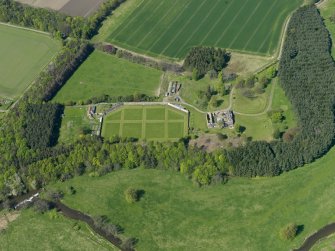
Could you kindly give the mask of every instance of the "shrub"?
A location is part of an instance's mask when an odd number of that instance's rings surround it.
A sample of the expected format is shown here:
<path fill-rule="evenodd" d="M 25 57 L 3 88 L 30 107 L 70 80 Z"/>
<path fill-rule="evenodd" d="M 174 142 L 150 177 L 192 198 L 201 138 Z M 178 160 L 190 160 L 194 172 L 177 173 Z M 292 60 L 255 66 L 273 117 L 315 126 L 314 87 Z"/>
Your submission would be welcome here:
<path fill-rule="evenodd" d="M 72 186 L 68 186 L 67 189 L 67 193 L 71 195 L 74 195 L 76 192 L 75 188 Z"/>
<path fill-rule="evenodd" d="M 43 214 L 44 213 L 51 209 L 51 205 L 50 202 L 49 202 L 45 200 L 39 199 L 34 202 L 34 207 L 35 211 L 36 211 Z"/>
<path fill-rule="evenodd" d="M 127 238 L 127 239 L 123 241 L 122 245 L 122 249 L 126 250 L 130 250 L 134 249 L 134 247 L 137 242 L 138 241 L 134 238 Z"/>
<path fill-rule="evenodd" d="M 133 203 L 138 201 L 139 199 L 139 190 L 135 189 L 130 187 L 131 188 L 126 189 L 124 193 L 126 201 L 129 203 Z"/>
<path fill-rule="evenodd" d="M 285 240 L 291 240 L 295 238 L 298 232 L 298 225 L 294 223 L 291 223 L 289 224 L 280 230 L 280 237 Z"/>
<path fill-rule="evenodd" d="M 51 219 L 55 219 L 59 218 L 59 215 L 56 209 L 53 209 L 49 211 L 48 214 L 49 218 Z"/>

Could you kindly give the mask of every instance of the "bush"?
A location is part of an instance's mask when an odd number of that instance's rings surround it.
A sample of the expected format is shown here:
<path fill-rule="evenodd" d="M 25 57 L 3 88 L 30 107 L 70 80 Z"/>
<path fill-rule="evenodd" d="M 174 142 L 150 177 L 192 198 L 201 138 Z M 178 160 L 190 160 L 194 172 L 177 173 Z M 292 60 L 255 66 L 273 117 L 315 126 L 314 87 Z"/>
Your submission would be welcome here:
<path fill-rule="evenodd" d="M 51 205 L 50 202 L 49 202 L 45 200 L 39 199 L 34 202 L 34 207 L 35 211 L 36 211 L 43 214 L 44 213 L 50 210 L 51 209 Z"/>
<path fill-rule="evenodd" d="M 291 240 L 295 238 L 298 232 L 298 225 L 294 223 L 291 223 L 289 224 L 280 230 L 280 237 L 285 240 Z"/>
<path fill-rule="evenodd" d="M 69 186 L 68 188 L 67 186 L 67 193 L 71 195 L 74 195 L 76 192 L 75 188 L 73 186 Z"/>
<path fill-rule="evenodd" d="M 129 188 L 124 192 L 126 201 L 129 203 L 133 203 L 138 201 L 140 197 L 139 196 L 139 190 L 135 189 L 130 187 L 131 188 Z"/>
<path fill-rule="evenodd" d="M 134 238 L 128 238 L 124 241 L 123 241 L 122 245 L 122 249 L 126 250 L 130 250 L 134 249 L 134 247 L 137 242 L 138 241 Z"/>

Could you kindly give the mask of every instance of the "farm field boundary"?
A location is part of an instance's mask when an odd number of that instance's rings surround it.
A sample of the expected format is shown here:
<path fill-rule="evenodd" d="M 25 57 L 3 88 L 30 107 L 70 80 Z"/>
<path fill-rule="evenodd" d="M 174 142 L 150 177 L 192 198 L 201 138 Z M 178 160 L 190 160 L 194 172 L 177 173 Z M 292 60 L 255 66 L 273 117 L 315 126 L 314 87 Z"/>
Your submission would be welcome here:
<path fill-rule="evenodd" d="M 39 73 L 52 59 L 56 54 L 60 48 L 60 44 L 58 41 L 54 40 L 47 34 L 24 28 L 6 24 L 4 25 L 0 24 L 1 39 L 0 42 L 0 53 L 1 57 L 0 62 L 0 97 L 12 100 L 18 99 L 34 80 Z M 15 71 L 9 71 L 9 69 L 15 69 Z"/>
<path fill-rule="evenodd" d="M 149 0 L 141 3 L 137 9 L 111 33 L 107 40 L 121 47 L 146 54 L 178 59 L 183 58 L 191 47 L 197 45 L 202 45 L 226 48 L 239 52 L 262 55 L 266 56 L 273 55 L 277 50 L 284 24 L 289 14 L 302 4 L 303 0 L 285 1 L 248 0 L 246 1 L 214 1 L 209 0 L 181 1 L 176 0 L 168 1 L 162 1 L 158 4 L 153 0 Z M 248 11 L 253 8 L 255 11 Z"/>
<path fill-rule="evenodd" d="M 33 7 L 46 8 L 54 10 L 59 11 L 68 15 L 75 16 L 80 16 L 87 17 L 94 13 L 105 0 L 56 0 L 58 1 L 52 0 L 16 0 L 19 2 L 33 6 Z"/>

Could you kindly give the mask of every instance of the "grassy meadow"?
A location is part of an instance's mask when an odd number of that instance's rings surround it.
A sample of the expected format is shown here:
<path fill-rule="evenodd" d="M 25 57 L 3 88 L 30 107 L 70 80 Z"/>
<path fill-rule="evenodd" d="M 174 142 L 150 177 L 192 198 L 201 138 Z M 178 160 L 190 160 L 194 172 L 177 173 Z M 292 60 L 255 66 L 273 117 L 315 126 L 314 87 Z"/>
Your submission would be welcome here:
<path fill-rule="evenodd" d="M 190 249 L 197 250 L 288 250 L 300 246 L 305 238 L 328 223 L 335 221 L 335 200 L 333 195 L 335 191 L 334 172 L 334 165 L 335 147 L 325 156 L 316 162 L 277 177 L 248 179 L 244 178 L 232 178 L 227 184 L 200 188 L 194 186 L 190 180 L 177 172 L 147 169 L 122 170 L 100 177 L 93 178 L 86 176 L 73 179 L 64 183 L 59 183 L 52 186 L 60 188 L 66 191 L 66 187 L 73 186 L 77 191 L 75 195 L 65 195 L 64 202 L 71 207 L 92 215 L 107 215 L 115 223 L 119 224 L 124 228 L 126 236 L 132 236 L 138 238 L 137 250 L 185 250 Z M 279 234 L 280 229 L 292 221 L 299 225 L 303 225 L 303 231 L 292 241 L 285 241 L 280 239 Z M 144 195 L 138 203 L 129 204 L 125 201 L 124 192 L 129 186 L 145 190 Z"/>
<path fill-rule="evenodd" d="M 12 99 L 18 98 L 39 74 L 43 67 L 50 62 L 52 58 L 60 48 L 60 44 L 58 41 L 51 39 L 48 35 L 16 27 L 8 26 L 0 23 L 0 56 L 0 97 Z"/>
<path fill-rule="evenodd" d="M 105 251 L 117 250 L 108 242 L 93 233 L 86 224 L 68 219 L 54 212 L 43 214 L 36 213 L 31 209 L 20 211 L 20 216 L 14 221 L 10 223 L 7 229 L 0 233 L 0 250 L 13 251 L 36 251 L 57 250 L 86 251 L 96 250 Z"/>
<path fill-rule="evenodd" d="M 311 250 L 312 251 L 334 251 L 335 249 L 335 234 L 331 234 L 333 235 L 327 237 L 327 238 L 320 240 L 316 245 L 315 244 Z"/>
<path fill-rule="evenodd" d="M 102 137 L 109 138 L 116 135 L 123 137 L 131 137 L 140 139 L 157 140 L 177 140 L 187 135 L 188 133 L 188 115 L 185 113 L 173 108 L 166 106 L 126 106 L 111 113 L 104 118 L 102 133 Z"/>
<path fill-rule="evenodd" d="M 135 51 L 177 59 L 184 58 L 190 48 L 196 45 L 202 45 L 226 48 L 242 52 L 246 52 L 264 55 L 270 55 L 275 53 L 281 36 L 284 23 L 290 13 L 302 4 L 304 0 L 283 0 L 279 1 L 257 0 L 229 0 L 225 1 L 217 0 L 204 0 L 182 1 L 178 0 L 164 1 L 147 0 L 140 3 L 134 1 L 134 11 L 124 11 L 124 18 L 118 17 L 116 23 L 121 23 L 116 29 L 112 29 L 107 41 Z"/>
<path fill-rule="evenodd" d="M 115 56 L 106 54 L 99 51 L 94 51 L 88 58 L 79 68 L 57 94 L 54 100 L 56 102 L 65 103 L 69 101 L 83 101 L 88 99 L 106 94 L 110 96 L 122 96 L 133 95 L 134 93 L 145 94 L 152 96 L 156 96 L 160 83 L 160 79 L 162 72 L 158 70 L 146 67 L 142 65 L 132 63 L 126 60 L 118 58 Z"/>

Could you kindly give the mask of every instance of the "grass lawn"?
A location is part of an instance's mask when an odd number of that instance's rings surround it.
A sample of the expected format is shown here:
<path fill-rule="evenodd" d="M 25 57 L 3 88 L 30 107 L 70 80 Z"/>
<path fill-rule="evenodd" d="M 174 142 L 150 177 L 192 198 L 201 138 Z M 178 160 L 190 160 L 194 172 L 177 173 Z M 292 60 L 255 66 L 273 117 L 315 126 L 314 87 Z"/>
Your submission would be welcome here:
<path fill-rule="evenodd" d="M 239 89 L 235 88 L 233 95 L 233 110 L 237 112 L 249 114 L 256 114 L 264 112 L 266 109 L 268 105 L 272 87 L 273 83 L 266 88 L 265 93 L 259 94 L 254 93 L 254 97 L 250 98 L 243 95 L 243 93 L 246 89 L 245 88 L 241 89 Z"/>
<path fill-rule="evenodd" d="M 273 130 L 273 126 L 271 120 L 268 116 L 267 114 L 256 116 L 247 116 L 235 114 L 235 117 L 236 123 L 246 128 L 246 129 L 244 133 L 247 137 L 252 137 L 253 140 L 265 140 L 269 141 L 272 140 Z M 224 129 L 229 132 L 230 129 Z"/>
<path fill-rule="evenodd" d="M 0 233 L 0 249 L 8 251 L 35 251 L 58 250 L 84 251 L 99 250 L 99 251 L 116 250 L 110 243 L 99 237 L 93 234 L 86 224 L 85 224 L 68 219 L 59 214 L 57 218 L 51 218 L 49 213 L 43 214 L 39 214 L 30 209 L 21 211 L 21 215 L 14 221 L 10 223 L 8 228 L 3 232 Z M 76 223 L 80 228 L 79 230 L 73 229 Z"/>
<path fill-rule="evenodd" d="M 60 132 L 59 142 L 63 143 L 67 143 L 72 142 L 78 139 L 85 131 L 90 132 L 93 128 L 97 126 L 99 122 L 96 120 L 90 120 L 87 116 L 87 107 L 66 107 L 64 111 Z"/>
<path fill-rule="evenodd" d="M 112 221 L 124 227 L 126 236 L 133 236 L 139 239 L 137 250 L 274 250 L 288 250 L 300 246 L 305 238 L 328 223 L 335 221 L 335 199 L 334 165 L 335 147 L 326 156 L 314 163 L 282 175 L 278 177 L 249 179 L 241 178 L 233 178 L 227 184 L 201 188 L 195 187 L 190 180 L 174 171 L 151 170 L 139 169 L 118 171 L 102 177 L 92 178 L 85 176 L 54 185 L 64 189 L 71 185 L 78 192 L 74 195 L 65 195 L 64 202 L 71 207 L 92 215 L 107 215 Z M 284 241 L 279 238 L 279 230 L 290 222 L 294 222 L 300 225 L 304 225 L 304 230 L 292 241 Z M 144 190 L 145 194 L 138 203 L 129 205 L 125 200 L 123 193 L 129 186 Z"/>
<path fill-rule="evenodd" d="M 148 0 L 140 2 L 136 0 L 136 8 L 129 7 L 127 12 L 123 10 L 123 17 L 118 16 L 115 25 L 121 24 L 115 29 L 111 29 L 107 41 L 111 42 L 126 48 L 152 55 L 157 55 L 177 59 L 184 58 L 190 48 L 196 45 L 206 45 L 232 49 L 238 51 L 266 55 L 273 54 L 277 48 L 285 21 L 291 12 L 302 4 L 304 0 L 283 0 L 279 1 L 257 0 L 230 0 L 226 1 L 216 0 L 200 0 L 186 1 L 174 0 L 164 1 Z"/>
<path fill-rule="evenodd" d="M 0 56 L 1 54 L 0 63 L 0 97 L 12 99 L 18 98 L 33 81 L 41 71 L 44 66 L 50 62 L 52 58 L 60 48 L 60 44 L 58 41 L 54 40 L 47 35 L 32 31 L 25 30 L 20 28 L 7 26 L 0 23 Z"/>
<path fill-rule="evenodd" d="M 334 44 L 335 36 L 335 22 L 331 22 L 330 17 L 333 16 L 334 18 L 335 14 L 335 2 L 330 0 L 325 0 L 323 4 L 322 2 L 320 9 L 319 7 L 322 16 L 323 16 L 326 26 L 329 31 L 333 41 L 332 46 L 332 53 L 334 59 L 335 57 L 335 42 Z"/>
<path fill-rule="evenodd" d="M 198 129 L 203 130 L 207 130 L 206 118 L 206 114 L 202 113 L 201 113 L 193 108 L 193 107 L 186 105 L 183 106 L 188 109 L 190 112 L 190 119 L 189 124 L 190 122 L 190 128 Z"/>
<path fill-rule="evenodd" d="M 271 109 L 274 110 L 278 110 L 278 109 L 282 110 L 285 118 L 285 120 L 283 124 L 287 126 L 288 128 L 292 128 L 297 126 L 297 122 L 295 114 L 293 110 L 292 105 L 285 94 L 285 93 L 280 84 L 280 82 L 278 82 L 275 87 L 272 103 Z"/>
<path fill-rule="evenodd" d="M 126 60 L 118 58 L 115 56 L 106 54 L 99 51 L 94 51 L 89 57 L 79 68 L 59 92 L 54 99 L 55 102 L 65 103 L 69 101 L 81 101 L 106 94 L 110 96 L 123 96 L 132 95 L 136 93 L 145 94 L 152 96 L 156 96 L 160 83 L 160 77 L 162 72 L 158 70 L 146 67 L 142 65 L 132 63 Z"/>
<path fill-rule="evenodd" d="M 108 139 L 113 136 L 118 135 L 122 137 L 131 137 L 139 139 L 158 140 L 177 140 L 187 135 L 188 133 L 188 115 L 185 113 L 168 106 L 156 105 L 152 106 L 125 106 L 116 111 L 114 111 L 106 116 L 103 123 L 102 136 Z"/>
<path fill-rule="evenodd" d="M 314 251 L 334 251 L 335 249 L 335 234 L 334 234 L 330 236 L 324 239 L 323 239 L 316 244 L 311 250 Z"/>

